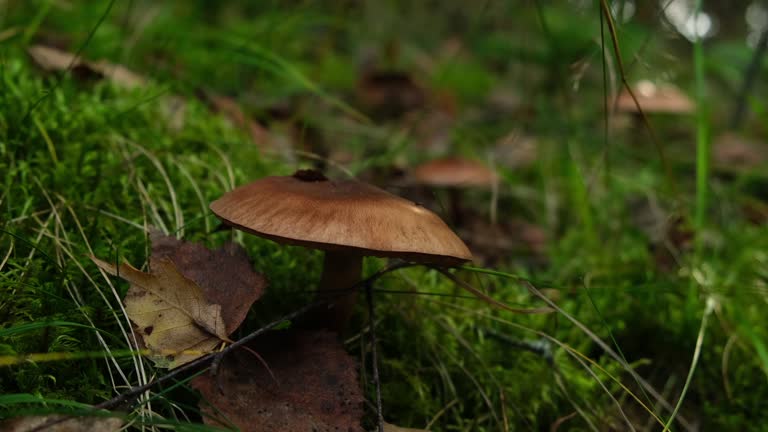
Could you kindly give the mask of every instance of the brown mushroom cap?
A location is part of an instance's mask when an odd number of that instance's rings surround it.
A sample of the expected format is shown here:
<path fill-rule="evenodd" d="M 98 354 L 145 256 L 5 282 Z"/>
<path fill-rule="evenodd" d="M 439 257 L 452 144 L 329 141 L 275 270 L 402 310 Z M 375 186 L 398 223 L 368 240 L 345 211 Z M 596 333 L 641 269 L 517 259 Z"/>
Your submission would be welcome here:
<path fill-rule="evenodd" d="M 470 187 L 474 186 L 489 187 L 498 179 L 496 173 L 489 168 L 479 162 L 458 158 L 451 157 L 433 160 L 418 166 L 414 170 L 412 174 L 413 179 L 418 183 L 431 186 L 446 187 Z"/>
<path fill-rule="evenodd" d="M 651 113 L 686 114 L 694 111 L 694 104 L 690 98 L 677 88 L 671 85 L 657 85 L 649 81 L 644 80 L 639 82 L 633 87 L 633 91 L 637 99 L 640 106 L 644 112 Z M 619 111 L 630 112 L 638 112 L 637 105 L 627 90 L 623 89 L 618 98 L 617 103 L 617 107 Z"/>
<path fill-rule="evenodd" d="M 732 132 L 727 132 L 720 135 L 714 139 L 712 147 L 712 158 L 715 166 L 723 168 L 743 169 L 759 167 L 768 160 L 768 146 L 758 141 L 752 140 Z"/>
<path fill-rule="evenodd" d="M 280 242 L 331 251 L 358 251 L 361 255 L 403 258 L 412 261 L 454 265 L 471 260 L 472 256 L 467 247 L 437 215 L 423 207 L 370 185 L 352 180 L 328 180 L 318 173 L 301 171 L 292 176 L 279 176 L 267 177 L 237 188 L 210 204 L 211 210 L 226 223 L 239 229 Z"/>

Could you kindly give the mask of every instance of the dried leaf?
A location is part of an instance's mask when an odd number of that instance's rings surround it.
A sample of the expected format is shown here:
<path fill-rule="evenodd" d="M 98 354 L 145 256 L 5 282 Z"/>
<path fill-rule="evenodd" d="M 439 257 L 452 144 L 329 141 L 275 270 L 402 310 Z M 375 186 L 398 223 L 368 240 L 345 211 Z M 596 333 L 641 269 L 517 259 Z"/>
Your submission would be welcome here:
<path fill-rule="evenodd" d="M 385 423 L 384 426 L 384 432 L 430 432 L 429 430 L 423 429 L 406 428 L 387 423 Z"/>
<path fill-rule="evenodd" d="M 122 419 L 111 417 L 74 417 L 49 426 L 45 426 L 43 430 L 46 432 L 115 432 L 120 431 L 124 423 Z M 0 430 L 7 432 L 30 432 L 50 422 L 56 421 L 64 417 L 59 415 L 50 415 L 48 416 L 35 416 L 16 418 L 0 422 Z"/>
<path fill-rule="evenodd" d="M 253 270 L 246 252 L 238 245 L 230 242 L 220 249 L 213 251 L 199 244 L 179 240 L 174 237 L 165 235 L 158 231 L 152 231 L 150 235 L 152 246 L 152 260 L 164 258 L 170 259 L 179 271 L 202 289 L 203 295 L 208 302 L 221 306 L 221 311 L 226 327 L 226 334 L 230 334 L 236 330 L 245 318 L 251 305 L 264 294 L 266 286 L 265 278 Z"/>
<path fill-rule="evenodd" d="M 217 378 L 223 389 L 223 395 L 218 389 L 217 380 L 209 375 L 202 375 L 192 380 L 192 386 L 201 392 L 204 399 L 200 404 L 205 423 L 212 426 L 237 427 L 244 432 L 275 432 L 328 431 L 361 432 L 360 420 L 363 414 L 362 404 L 363 398 L 359 384 L 355 361 L 346 353 L 334 334 L 322 331 L 277 331 L 263 336 L 250 345 L 269 365 L 271 373 L 247 350 L 239 350 L 226 357 L 219 371 Z"/>
<path fill-rule="evenodd" d="M 90 68 L 82 59 L 71 53 L 55 48 L 39 45 L 32 45 L 27 51 L 37 65 L 44 70 L 50 72 L 58 72 L 70 69 L 72 74 L 83 80 L 101 78 L 100 74 Z"/>
<path fill-rule="evenodd" d="M 41 45 L 34 45 L 28 48 L 28 53 L 36 63 L 43 69 L 50 72 L 64 71 L 71 68 L 72 73 L 82 79 L 97 79 L 108 78 L 114 85 L 126 88 L 140 87 L 146 85 L 146 79 L 138 74 L 121 65 L 114 64 L 104 60 L 96 61 L 88 61 L 69 52 L 55 48 Z"/>
<path fill-rule="evenodd" d="M 82 61 L 72 53 L 71 53 L 54 48 L 40 45 L 33 45 L 28 48 L 28 52 L 37 65 L 47 71 L 61 71 L 66 69 L 72 65 L 77 65 Z"/>
<path fill-rule="evenodd" d="M 153 251 L 150 261 L 151 273 L 144 273 L 127 264 L 117 266 L 91 257 L 95 263 L 110 274 L 117 275 L 130 282 L 131 286 L 124 300 L 127 315 L 135 325 L 143 346 L 150 350 L 152 359 L 158 366 L 172 368 L 188 362 L 214 350 L 223 341 L 229 341 L 228 337 L 243 321 L 251 304 L 263 295 L 266 284 L 264 277 L 252 270 L 247 256 L 241 248 L 231 244 L 214 252 L 201 245 L 185 242 L 152 232 Z"/>
<path fill-rule="evenodd" d="M 159 367 L 175 367 L 195 359 L 211 351 L 222 341 L 228 341 L 220 306 L 207 301 L 200 287 L 180 273 L 171 260 L 167 258 L 152 260 L 152 273 L 144 273 L 127 264 L 122 264 L 118 267 L 92 257 L 93 262 L 110 274 L 117 275 L 130 282 L 131 286 L 124 300 L 127 315 L 136 326 L 145 346 L 153 353 L 152 358 Z"/>
<path fill-rule="evenodd" d="M 126 88 L 135 88 L 145 86 L 147 82 L 145 78 L 122 65 L 110 63 L 104 60 L 100 60 L 96 62 L 88 62 L 88 65 L 94 70 L 103 76 L 107 78 L 114 84 Z"/>

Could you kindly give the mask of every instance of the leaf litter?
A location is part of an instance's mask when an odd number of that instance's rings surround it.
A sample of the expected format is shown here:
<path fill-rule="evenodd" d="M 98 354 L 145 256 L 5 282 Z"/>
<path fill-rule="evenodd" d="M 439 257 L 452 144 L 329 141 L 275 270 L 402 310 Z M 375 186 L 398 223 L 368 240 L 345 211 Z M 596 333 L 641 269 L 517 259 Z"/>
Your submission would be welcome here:
<path fill-rule="evenodd" d="M 30 432 L 36 430 L 43 430 L 46 432 L 116 432 L 121 430 L 124 423 L 122 419 L 114 417 L 82 417 L 72 418 L 64 420 L 65 417 L 61 415 L 49 415 L 45 416 L 32 416 L 16 418 L 0 422 L 0 430 L 7 432 Z"/>
<path fill-rule="evenodd" d="M 423 429 L 408 428 L 397 426 L 393 424 L 388 423 L 384 423 L 384 432 L 430 432 L 429 430 Z"/>
<path fill-rule="evenodd" d="M 356 362 L 344 349 L 335 334 L 327 331 L 283 330 L 265 334 L 249 344 L 249 348 L 258 351 L 268 365 L 268 369 L 254 359 L 249 350 L 237 350 L 225 358 L 215 378 L 210 375 L 197 376 L 190 384 L 204 396 L 200 404 L 205 423 L 212 426 L 237 427 L 243 432 L 294 432 L 298 431 L 335 432 L 362 432 L 360 421 L 363 415 L 363 397 L 359 382 Z"/>
<path fill-rule="evenodd" d="M 150 351 L 150 357 L 158 367 L 174 368 L 213 351 L 221 342 L 231 342 L 228 337 L 243 321 L 251 304 L 264 294 L 266 282 L 262 275 L 254 272 L 244 251 L 232 243 L 216 251 L 210 250 L 201 245 L 181 241 L 153 231 L 149 273 L 142 272 L 129 264 L 115 265 L 92 257 L 93 262 L 110 274 L 119 276 L 132 284 L 124 300 L 126 313 L 136 328 L 141 344 Z"/>
<path fill-rule="evenodd" d="M 146 78 L 121 65 L 111 63 L 105 60 L 92 61 L 86 60 L 76 54 L 56 48 L 42 45 L 33 45 L 28 48 L 28 53 L 36 64 L 44 70 L 50 72 L 59 72 L 71 70 L 74 75 L 82 79 L 108 79 L 115 85 L 126 88 L 135 88 L 145 86 L 147 82 Z"/>

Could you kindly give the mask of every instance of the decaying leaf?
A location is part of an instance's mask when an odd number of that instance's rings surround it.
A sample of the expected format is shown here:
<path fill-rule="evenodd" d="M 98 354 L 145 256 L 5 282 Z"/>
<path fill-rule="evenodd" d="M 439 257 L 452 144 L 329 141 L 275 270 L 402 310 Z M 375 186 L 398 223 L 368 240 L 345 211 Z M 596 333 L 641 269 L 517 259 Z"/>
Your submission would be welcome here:
<path fill-rule="evenodd" d="M 152 360 L 160 367 L 172 368 L 188 362 L 214 350 L 222 342 L 229 341 L 228 335 L 240 325 L 252 303 L 263 294 L 265 283 L 264 278 L 252 271 L 245 254 L 232 246 L 216 251 L 211 251 L 201 246 L 154 234 L 153 254 L 150 260 L 151 273 L 144 273 L 127 264 L 117 266 L 92 257 L 93 261 L 101 268 L 111 274 L 118 275 L 129 282 L 131 286 L 124 300 L 127 315 L 134 324 L 144 346 L 150 350 Z"/>
<path fill-rule="evenodd" d="M 406 428 L 387 423 L 385 423 L 384 426 L 384 432 L 430 432 L 429 430 L 423 429 Z"/>
<path fill-rule="evenodd" d="M 115 432 L 120 431 L 124 423 L 122 419 L 111 417 L 75 417 L 44 427 L 44 432 Z M 0 422 L 0 430 L 7 432 L 30 432 L 48 423 L 52 423 L 64 417 L 56 414 L 47 416 L 35 416 L 16 418 Z"/>
<path fill-rule="evenodd" d="M 88 65 L 93 69 L 116 85 L 127 88 L 134 88 L 144 86 L 146 85 L 146 79 L 142 76 L 134 72 L 122 65 L 110 63 L 104 60 L 100 60 L 95 62 L 88 62 Z"/>
<path fill-rule="evenodd" d="M 178 240 L 174 237 L 165 235 L 158 231 L 152 231 L 150 235 L 152 247 L 152 260 L 164 258 L 169 258 L 180 272 L 199 286 L 208 302 L 220 305 L 227 334 L 231 334 L 244 320 L 251 305 L 264 294 L 266 286 L 266 278 L 253 270 L 246 252 L 235 243 L 229 243 L 217 250 L 211 250 L 200 244 Z"/>
<path fill-rule="evenodd" d="M 220 342 L 228 340 L 221 312 L 221 306 L 207 302 L 201 290 L 194 282 L 180 274 L 169 258 L 152 261 L 152 273 L 144 273 L 127 264 L 122 264 L 118 267 L 106 262 L 92 258 L 97 265 L 110 274 L 117 275 L 130 282 L 131 286 L 124 300 L 126 314 L 136 326 L 144 344 L 152 353 L 151 357 L 159 367 L 176 367 L 212 351 Z"/>
<path fill-rule="evenodd" d="M 138 74 L 121 65 L 114 64 L 104 60 L 94 61 L 88 61 L 72 53 L 55 48 L 42 45 L 34 45 L 28 48 L 28 52 L 37 65 L 48 72 L 57 72 L 69 69 L 77 76 L 84 79 L 108 79 L 115 85 L 127 88 L 140 87 L 146 85 L 146 79 Z"/>
<path fill-rule="evenodd" d="M 94 79 L 98 77 L 95 72 L 83 64 L 83 60 L 71 53 L 55 48 L 39 45 L 32 45 L 27 51 L 37 65 L 44 70 L 50 72 L 63 71 L 70 68 L 73 74 L 83 79 Z"/>
<path fill-rule="evenodd" d="M 237 427 L 243 432 L 278 432 L 325 431 L 363 432 L 359 422 L 363 414 L 363 396 L 359 385 L 356 363 L 345 351 L 333 333 L 322 331 L 274 331 L 259 338 L 249 346 L 261 356 L 269 366 L 271 373 L 247 350 L 238 350 L 226 357 L 216 377 L 224 390 L 222 395 L 215 379 L 209 375 L 202 375 L 192 380 L 192 386 L 201 392 L 203 399 L 200 403 L 205 423 L 212 426 Z"/>

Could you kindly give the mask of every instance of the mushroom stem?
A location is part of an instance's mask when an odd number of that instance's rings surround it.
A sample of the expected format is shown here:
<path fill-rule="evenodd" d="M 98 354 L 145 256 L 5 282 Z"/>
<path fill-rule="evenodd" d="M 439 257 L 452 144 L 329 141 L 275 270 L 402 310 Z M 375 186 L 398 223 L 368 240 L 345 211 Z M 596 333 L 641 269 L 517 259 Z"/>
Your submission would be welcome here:
<path fill-rule="evenodd" d="M 363 256 L 358 253 L 350 252 L 326 251 L 324 259 L 324 265 L 319 287 L 318 297 L 323 298 L 327 297 L 334 298 L 330 312 L 323 320 L 322 326 L 341 332 L 346 326 L 351 316 L 357 297 L 358 290 L 351 288 L 361 280 Z"/>
<path fill-rule="evenodd" d="M 464 215 L 462 201 L 462 195 L 460 190 L 456 187 L 449 187 L 448 190 L 448 197 L 450 209 L 451 221 L 454 227 L 459 227 L 463 226 L 464 220 Z"/>

